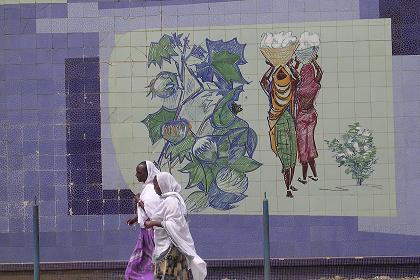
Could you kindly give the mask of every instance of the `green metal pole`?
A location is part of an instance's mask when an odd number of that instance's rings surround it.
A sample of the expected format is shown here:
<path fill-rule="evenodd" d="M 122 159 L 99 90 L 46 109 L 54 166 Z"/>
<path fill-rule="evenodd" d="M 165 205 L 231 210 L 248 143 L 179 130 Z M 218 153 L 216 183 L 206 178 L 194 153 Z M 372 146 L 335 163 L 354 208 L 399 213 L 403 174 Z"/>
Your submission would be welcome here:
<path fill-rule="evenodd" d="M 39 207 L 37 203 L 37 199 L 35 196 L 35 203 L 33 207 L 33 236 L 34 256 L 34 280 L 39 280 L 40 278 L 40 257 L 39 236 Z"/>
<path fill-rule="evenodd" d="M 270 250 L 269 229 L 269 214 L 268 201 L 266 195 L 266 193 L 264 193 L 263 208 L 263 230 L 264 250 L 264 280 L 269 280 L 271 279 L 270 266 Z"/>

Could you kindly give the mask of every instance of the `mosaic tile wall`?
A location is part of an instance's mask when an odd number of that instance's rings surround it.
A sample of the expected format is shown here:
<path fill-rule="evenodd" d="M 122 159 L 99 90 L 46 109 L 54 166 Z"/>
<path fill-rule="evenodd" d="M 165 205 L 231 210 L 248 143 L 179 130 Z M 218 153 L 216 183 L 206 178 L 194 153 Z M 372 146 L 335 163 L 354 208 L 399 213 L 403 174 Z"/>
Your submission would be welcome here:
<path fill-rule="evenodd" d="M 159 1 L 21 1 L 4 0 L 0 6 L 0 262 L 31 262 L 32 238 L 32 208 L 34 197 L 38 198 L 40 206 L 41 261 L 110 260 L 127 260 L 136 240 L 138 228 L 128 228 L 126 221 L 134 211 L 131 198 L 138 185 L 133 185 L 134 163 L 159 154 L 160 149 L 151 145 L 147 136 L 131 143 L 113 139 L 118 132 L 123 137 L 128 129 L 134 140 L 140 132 L 129 127 L 154 111 L 156 104 L 138 105 L 131 95 L 123 95 L 126 87 L 131 92 L 148 92 L 144 88 L 155 73 L 153 69 L 146 70 L 145 45 L 158 40 L 167 32 L 191 33 L 191 42 L 204 41 L 203 30 L 214 40 L 237 37 L 251 49 L 251 36 L 242 30 L 285 30 L 297 32 L 322 26 L 330 31 L 320 35 L 346 41 L 345 26 L 362 29 L 366 27 L 368 36 L 376 36 L 382 27 L 382 37 L 372 39 L 384 44 L 373 54 L 384 53 L 384 60 L 365 66 L 356 58 L 344 65 L 337 62 L 336 67 L 354 65 L 354 74 L 364 67 L 383 67 L 393 78 L 382 89 L 391 94 L 390 112 L 386 116 L 390 122 L 387 136 L 393 136 L 387 159 L 393 160 L 388 177 L 392 179 L 395 191 L 387 194 L 387 214 L 363 215 L 346 211 L 363 209 L 355 203 L 344 207 L 340 203 L 340 215 L 335 211 L 306 212 L 284 213 L 285 203 L 297 203 L 303 201 L 298 192 L 293 200 L 284 198 L 283 189 L 262 186 L 253 189 L 250 183 L 244 208 L 221 213 L 214 210 L 190 216 L 191 229 L 200 253 L 204 258 L 250 258 L 262 256 L 262 232 L 259 205 L 263 191 L 268 191 L 273 212 L 271 233 L 272 255 L 276 257 L 419 255 L 420 217 L 417 213 L 417 202 L 420 198 L 420 191 L 417 186 L 420 130 L 420 5 L 419 1 L 355 0 L 288 0 L 202 1 L 181 0 Z M 112 112 L 112 92 L 122 93 L 117 98 L 120 105 L 127 104 L 124 108 L 140 107 L 144 110 L 130 115 L 130 110 Z M 258 90 L 259 73 L 243 71 L 244 75 L 255 74 L 250 85 L 251 90 Z M 134 70 L 117 66 L 119 61 L 138 64 L 142 67 Z M 331 50 L 326 48 L 320 55 L 321 66 L 331 65 L 326 58 Z M 137 45 L 133 43 L 135 32 L 144 32 L 146 38 Z M 363 53 L 363 37 L 357 38 L 356 31 L 352 37 Z M 130 124 L 120 131 L 111 125 L 116 122 Z M 265 164 L 270 161 L 266 155 L 257 158 Z M 131 84 L 132 73 L 138 73 L 136 83 Z M 241 99 L 244 112 L 248 111 L 246 100 Z M 257 131 L 258 122 L 247 121 Z M 144 51 L 143 55 L 136 56 L 136 50 Z M 133 149 L 120 154 L 121 148 Z M 251 61 L 249 65 L 259 65 L 257 61 Z"/>

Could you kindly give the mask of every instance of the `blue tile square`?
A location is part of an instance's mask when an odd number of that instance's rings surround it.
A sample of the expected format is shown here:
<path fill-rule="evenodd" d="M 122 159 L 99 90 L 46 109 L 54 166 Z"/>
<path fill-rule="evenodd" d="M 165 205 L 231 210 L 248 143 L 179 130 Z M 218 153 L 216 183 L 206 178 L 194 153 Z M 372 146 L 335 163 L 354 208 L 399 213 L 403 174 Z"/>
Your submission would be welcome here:
<path fill-rule="evenodd" d="M 68 56 L 68 49 L 66 48 L 55 48 L 57 49 L 53 49 L 51 53 L 52 55 L 52 63 L 57 64 L 63 63 Z M 57 69 L 54 69 L 53 72 L 58 74 L 58 77 L 62 77 L 62 73 L 63 74 L 61 71 L 57 72 Z"/>
<path fill-rule="evenodd" d="M 48 185 L 46 186 L 41 185 L 40 188 L 40 200 L 51 202 L 55 201 L 55 186 Z"/>
<path fill-rule="evenodd" d="M 21 110 L 22 106 L 21 105 L 22 98 L 21 94 L 11 93 L 6 95 L 6 104 L 8 109 L 11 110 Z"/>
<path fill-rule="evenodd" d="M 85 123 L 85 110 L 80 108 L 69 108 L 67 112 L 67 118 L 68 122 L 73 124 L 80 123 Z"/>
<path fill-rule="evenodd" d="M 9 218 L 7 217 L 0 217 L 0 245 L 1 243 L 3 247 L 6 247 L 8 243 L 7 244 L 8 240 L 3 236 L 3 233 L 8 233 L 9 231 Z M 7 243 L 4 243 L 5 242 Z"/>
<path fill-rule="evenodd" d="M 25 247 L 25 236 L 23 232 L 18 232 L 20 233 L 11 233 L 7 234 L 8 236 L 8 243 L 9 247 Z M 5 243 L 0 243 L 0 244 L 4 244 Z"/>
<path fill-rule="evenodd" d="M 118 195 L 118 190 L 103 190 L 103 197 L 104 199 L 108 199 L 113 200 L 111 199 L 118 200 L 119 196 Z"/>
<path fill-rule="evenodd" d="M 33 155 L 37 154 L 39 148 L 38 147 L 38 141 L 23 141 L 23 151 L 22 151 L 24 155 Z"/>
<path fill-rule="evenodd" d="M 103 200 L 89 200 L 88 203 L 88 215 L 103 215 Z"/>
<path fill-rule="evenodd" d="M 34 34 L 24 34 L 19 36 L 19 48 L 22 49 L 35 49 L 36 47 L 36 35 Z"/>
<path fill-rule="evenodd" d="M 6 202 L 0 201 L 0 217 L 7 217 L 9 216 L 8 207 L 8 203 Z"/>
<path fill-rule="evenodd" d="M 24 171 L 24 185 L 25 187 L 28 186 L 38 187 L 40 183 L 39 182 L 39 172 L 37 171 Z"/>
<path fill-rule="evenodd" d="M 71 236 L 68 240 L 66 236 L 70 236 L 72 227 L 72 219 L 73 217 L 66 215 L 59 215 L 61 216 L 56 216 L 56 232 L 60 232 L 61 233 L 57 236 L 61 238 L 57 238 L 59 243 L 60 244 L 64 246 L 67 242 L 71 242 Z"/>
<path fill-rule="evenodd" d="M 53 140 L 41 140 L 43 141 L 39 141 L 39 154 L 42 155 L 53 155 L 55 154 L 54 147 L 55 141 Z"/>
<path fill-rule="evenodd" d="M 67 156 L 61 156 L 59 155 L 57 156 L 58 155 L 54 156 L 54 169 L 59 171 L 66 170 L 67 168 Z"/>
<path fill-rule="evenodd" d="M 102 190 L 102 186 L 100 185 L 88 185 L 87 188 L 87 198 L 93 200 L 98 199 L 96 200 L 101 200 L 103 199 Z"/>
<path fill-rule="evenodd" d="M 86 149 L 85 140 L 71 140 L 67 141 L 67 151 L 69 155 L 72 155 L 85 154 Z"/>
<path fill-rule="evenodd" d="M 41 234 L 40 235 L 40 247 L 44 248 L 45 247 L 54 247 L 58 244 L 56 238 L 57 235 L 56 232 L 45 232 Z"/>
<path fill-rule="evenodd" d="M 40 225 L 39 223 L 40 228 L 40 232 L 48 232 L 55 231 L 56 229 L 56 221 L 55 217 L 44 217 L 40 216 Z"/>
<path fill-rule="evenodd" d="M 85 103 L 85 94 L 84 94 L 82 89 L 78 90 L 75 90 L 76 92 L 67 95 L 67 108 L 78 109 L 83 108 Z"/>
<path fill-rule="evenodd" d="M 67 184 L 67 171 L 65 170 L 63 171 L 59 171 L 55 170 L 54 175 L 54 185 L 57 186 L 63 186 Z"/>
<path fill-rule="evenodd" d="M 54 139 L 58 140 L 62 140 L 66 139 L 66 125 L 54 125 Z M 57 141 L 56 144 L 60 143 L 61 144 L 66 143 L 63 141 Z"/>
<path fill-rule="evenodd" d="M 100 185 L 102 182 L 102 171 L 100 170 L 87 170 L 86 179 L 88 185 L 93 185 L 91 184 Z"/>
<path fill-rule="evenodd" d="M 97 244 L 99 245 L 103 245 L 102 240 L 102 235 L 101 231 L 103 230 L 103 216 L 101 215 L 97 216 L 88 216 L 88 231 L 96 231 L 98 235 L 97 237 L 89 239 L 89 244 L 93 245 Z M 94 236 L 91 234 L 89 234 L 89 236 Z"/>
<path fill-rule="evenodd" d="M 87 159 L 88 157 L 84 154 L 75 154 L 68 156 L 68 161 L 70 164 L 70 168 L 73 170 L 78 170 L 76 169 L 83 170 L 87 168 Z"/>
<path fill-rule="evenodd" d="M 100 127 L 101 119 L 100 109 L 85 109 L 86 118 L 85 116 L 85 118 L 87 123 L 96 124 Z"/>
<path fill-rule="evenodd" d="M 7 171 L 7 157 L 0 157 L 0 171 Z"/>
<path fill-rule="evenodd" d="M 87 229 L 87 216 L 80 216 L 84 214 L 79 214 L 79 216 L 74 216 L 72 216 L 72 231 L 81 231 L 85 233 L 85 232 Z M 86 215 L 85 213 L 84 215 Z"/>
<path fill-rule="evenodd" d="M 29 5 L 20 5 L 20 13 L 21 11 L 20 17 L 23 18 L 28 18 L 35 19 L 36 17 L 36 10 L 35 5 L 31 4 L 27 4 Z"/>
<path fill-rule="evenodd" d="M 66 81 L 69 81 L 75 79 L 80 79 L 84 78 L 83 59 L 81 58 L 67 58 L 65 62 L 65 77 Z"/>
<path fill-rule="evenodd" d="M 21 19 L 20 29 L 20 33 L 23 34 L 32 34 L 36 33 L 36 20 L 34 19 Z"/>
<path fill-rule="evenodd" d="M 25 171 L 30 170 L 38 170 L 39 168 L 39 159 L 38 155 L 26 155 L 28 156 L 23 156 L 23 167 Z"/>
<path fill-rule="evenodd" d="M 50 170 L 52 171 L 41 171 L 39 172 L 40 184 L 41 188 L 44 186 L 53 186 L 54 184 L 54 171 Z"/>
<path fill-rule="evenodd" d="M 68 46 L 69 48 L 78 47 L 83 47 L 83 33 L 69 33 L 68 36 Z"/>
<path fill-rule="evenodd" d="M 69 214 L 68 208 L 68 204 L 67 200 L 59 200 L 55 202 L 56 212 L 56 217 L 61 216 L 68 216 Z M 66 197 L 64 198 L 59 198 L 62 199 L 66 199 Z"/>
<path fill-rule="evenodd" d="M 38 102 L 37 95 L 33 94 L 34 95 L 26 95 L 22 100 L 22 109 L 25 110 L 34 110 L 38 109 L 38 105 L 37 107 Z"/>
<path fill-rule="evenodd" d="M 67 18 L 67 4 L 62 4 L 52 3 L 51 6 L 51 16 L 54 18 Z"/>
<path fill-rule="evenodd" d="M 86 197 L 84 197 L 83 200 L 72 200 L 71 203 L 72 214 L 76 217 L 78 216 L 76 215 L 87 215 L 87 204 Z"/>
<path fill-rule="evenodd" d="M 119 214 L 134 214 L 136 209 L 134 203 L 132 199 L 126 199 L 124 200 L 119 200 Z"/>
<path fill-rule="evenodd" d="M 99 37 L 98 33 L 83 33 L 83 46 L 86 47 L 95 47 L 97 48 L 99 44 Z"/>
<path fill-rule="evenodd" d="M 68 47 L 67 42 L 68 44 L 68 35 L 64 33 L 53 33 L 52 41 L 54 50 L 56 48 L 60 49 L 61 48 L 66 48 Z"/>
<path fill-rule="evenodd" d="M 36 18 L 51 18 L 51 4 L 47 4 L 41 3 L 36 5 Z"/>
<path fill-rule="evenodd" d="M 86 139 L 93 140 L 97 140 L 101 139 L 101 127 L 99 123 L 95 123 L 97 124 L 85 124 L 86 131 L 85 135 Z"/>
<path fill-rule="evenodd" d="M 12 155 L 8 157 L 8 163 L 7 161 L 8 167 L 12 170 L 23 170 L 23 156 L 21 155 Z"/>
<path fill-rule="evenodd" d="M 119 214 L 119 204 L 118 200 L 114 199 L 112 200 L 104 200 L 104 215 L 117 214 Z"/>
<path fill-rule="evenodd" d="M 40 190 L 39 186 L 32 186 L 28 185 L 30 186 L 24 186 L 24 200 L 27 201 L 34 201 L 35 197 L 39 198 L 40 197 L 40 193 L 39 190 Z"/>
<path fill-rule="evenodd" d="M 72 194 L 71 192 L 72 198 L 72 199 L 79 200 L 86 200 L 87 198 L 87 186 L 85 185 L 74 185 L 74 186 L 72 189 Z"/>
<path fill-rule="evenodd" d="M 54 170 L 54 156 L 52 155 L 40 155 L 39 158 L 39 166 L 40 170 Z"/>
<path fill-rule="evenodd" d="M 53 41 L 51 33 L 39 33 L 37 34 L 36 35 L 36 44 L 37 48 L 51 49 L 52 47 L 52 41 Z"/>
<path fill-rule="evenodd" d="M 4 22 L 4 31 L 6 35 L 9 35 L 20 34 L 21 24 L 21 23 L 19 19 L 5 19 Z"/>
<path fill-rule="evenodd" d="M 119 192 L 119 198 L 122 199 L 129 200 L 133 199 L 134 195 L 134 193 L 129 189 L 120 189 Z"/>
<path fill-rule="evenodd" d="M 55 201 L 43 201 L 41 197 L 41 200 L 39 204 L 39 216 L 42 217 L 51 217 L 56 216 L 56 208 Z M 42 189 L 41 190 L 42 192 Z"/>
<path fill-rule="evenodd" d="M 36 91 L 36 89 L 37 85 L 36 80 L 21 80 L 23 81 L 19 81 L 20 86 L 22 93 L 24 93 L 26 97 L 29 95 L 33 95 Z"/>
<path fill-rule="evenodd" d="M 86 145 L 86 152 L 88 155 L 97 154 L 101 154 L 101 140 L 99 139 L 88 139 L 85 141 Z"/>
<path fill-rule="evenodd" d="M 119 227 L 119 215 L 105 215 L 103 216 L 104 222 L 104 230 L 108 231 L 109 230 L 117 230 Z"/>
<path fill-rule="evenodd" d="M 23 145 L 22 141 L 11 141 L 13 142 L 8 142 L 7 146 L 6 144 L 7 150 L 7 152 L 9 156 L 22 155 L 23 155 Z"/>
<path fill-rule="evenodd" d="M 6 141 L 0 141 L 0 157 L 5 157 L 7 154 L 7 146 Z"/>
<path fill-rule="evenodd" d="M 101 155 L 99 154 L 95 155 L 89 155 L 86 159 L 86 165 L 88 169 L 99 170 L 103 169 L 102 168 L 101 159 Z"/>
<path fill-rule="evenodd" d="M 22 111 L 22 116 L 21 114 L 22 119 L 22 123 L 26 125 L 33 125 L 37 124 L 38 114 L 39 116 L 38 110 L 26 110 Z M 30 140 L 29 138 L 28 140 Z M 38 135 L 37 136 L 38 138 Z"/>
<path fill-rule="evenodd" d="M 24 221 L 23 216 L 19 216 L 21 217 L 10 217 L 9 220 L 9 232 L 13 233 L 22 232 L 24 231 Z"/>

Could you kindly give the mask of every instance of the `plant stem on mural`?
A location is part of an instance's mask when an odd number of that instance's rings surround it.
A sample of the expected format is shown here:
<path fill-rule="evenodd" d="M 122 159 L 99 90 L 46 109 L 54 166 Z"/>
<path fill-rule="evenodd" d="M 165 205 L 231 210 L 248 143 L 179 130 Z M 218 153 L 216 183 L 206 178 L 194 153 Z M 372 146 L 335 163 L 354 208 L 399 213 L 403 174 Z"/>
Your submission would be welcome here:
<path fill-rule="evenodd" d="M 165 71 L 160 71 L 148 86 L 148 96 L 160 98 L 163 104 L 157 112 L 150 114 L 142 121 L 148 128 L 150 141 L 154 144 L 163 138 L 165 142 L 157 162 L 159 166 L 165 163 L 170 169 L 186 160 L 180 171 L 189 174 L 189 182 L 186 188 L 197 188 L 185 199 L 190 212 L 199 212 L 208 207 L 220 210 L 228 210 L 238 206 L 239 202 L 245 198 L 248 185 L 247 173 L 256 170 L 262 164 L 252 159 L 257 143 L 257 135 L 246 121 L 236 115 L 243 110 L 236 102 L 243 91 L 243 86 L 249 83 L 243 78 L 239 66 L 247 63 L 244 57 L 245 44 L 240 44 L 236 38 L 225 42 L 221 40 L 215 41 L 206 39 L 206 48 L 195 44 L 191 45 L 187 34 L 163 34 L 158 42 L 151 43 L 148 55 L 148 68 L 152 65 L 162 68 L 165 61 Z M 175 67 L 174 72 L 166 70 Z"/>

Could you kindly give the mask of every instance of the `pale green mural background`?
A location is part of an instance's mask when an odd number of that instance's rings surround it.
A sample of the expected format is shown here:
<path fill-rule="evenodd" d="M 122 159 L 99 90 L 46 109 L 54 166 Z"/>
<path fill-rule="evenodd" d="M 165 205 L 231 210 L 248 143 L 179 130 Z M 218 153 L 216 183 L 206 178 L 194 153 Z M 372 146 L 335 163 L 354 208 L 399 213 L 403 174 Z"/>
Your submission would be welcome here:
<path fill-rule="evenodd" d="M 256 170 L 247 174 L 249 179 L 246 199 L 238 203 L 238 207 L 227 211 L 219 211 L 209 208 L 200 213 L 213 214 L 261 214 L 260 202 L 265 191 L 269 197 L 271 214 L 280 215 L 373 216 L 396 216 L 393 102 L 392 86 L 391 31 L 389 18 L 376 20 L 332 21 L 325 22 L 230 26 L 203 28 L 188 28 L 153 30 L 138 30 L 117 35 L 109 62 L 103 62 L 100 66 L 108 69 L 108 94 L 102 102 L 103 113 L 108 114 L 101 118 L 104 128 L 110 128 L 110 135 L 101 136 L 112 138 L 117 163 L 123 179 L 113 178 L 116 185 L 126 184 L 136 191 L 133 168 L 139 159 L 157 160 L 162 149 L 163 141 L 153 146 L 148 136 L 147 126 L 139 122 L 162 107 L 162 101 L 157 98 L 146 97 L 149 89 L 145 88 L 159 71 L 159 67 L 147 67 L 147 54 L 151 42 L 158 42 L 162 35 L 175 32 L 189 34 L 190 43 L 204 46 L 206 39 L 227 41 L 236 38 L 240 44 L 246 44 L 244 56 L 248 63 L 240 66 L 243 77 L 251 83 L 244 85 L 244 90 L 238 101 L 244 110 L 238 114 L 258 134 L 258 143 L 253 158 L 263 165 Z M 319 155 L 317 162 L 319 181 L 311 181 L 305 186 L 296 180 L 301 174 L 301 165 L 297 163 L 293 185 L 299 189 L 293 199 L 287 198 L 280 163 L 270 148 L 267 121 L 268 101 L 258 82 L 268 68 L 258 48 L 262 32 L 291 31 L 298 38 L 303 31 L 315 32 L 320 35 L 321 42 L 318 61 L 324 73 L 316 104 L 318 123 L 315 132 L 315 139 Z M 334 155 L 324 141 L 339 137 L 348 130 L 348 125 L 359 122 L 361 127 L 372 131 L 378 159 L 372 175 L 360 187 L 335 161 Z M 188 184 L 188 174 L 178 172 L 186 163 L 177 165 L 171 170 L 183 185 Z M 104 150 L 103 162 L 115 160 Z M 163 71 L 174 66 L 163 65 Z M 183 191 L 186 198 L 192 190 Z M 110 182 L 104 173 L 104 182 Z"/>

